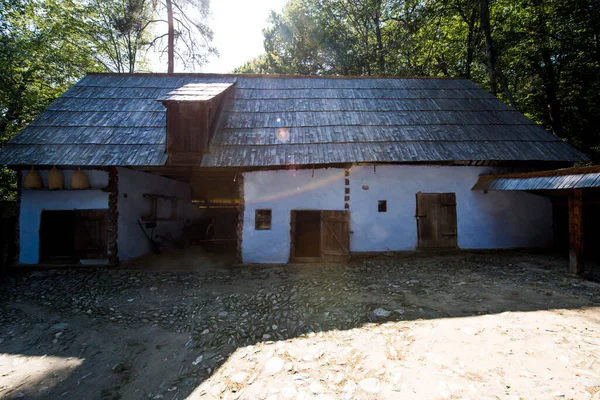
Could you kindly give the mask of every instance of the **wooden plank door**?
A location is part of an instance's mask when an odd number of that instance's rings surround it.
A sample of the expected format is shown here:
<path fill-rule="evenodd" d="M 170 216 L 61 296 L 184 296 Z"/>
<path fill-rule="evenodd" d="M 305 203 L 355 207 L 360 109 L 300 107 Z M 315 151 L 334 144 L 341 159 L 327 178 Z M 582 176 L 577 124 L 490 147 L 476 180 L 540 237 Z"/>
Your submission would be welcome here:
<path fill-rule="evenodd" d="M 75 235 L 75 246 L 78 259 L 107 259 L 107 210 L 81 210 L 76 212 Z"/>
<path fill-rule="evenodd" d="M 323 260 L 332 261 L 342 261 L 347 260 L 350 254 L 350 216 L 349 211 L 334 211 L 322 210 L 322 217 L 321 252 Z"/>
<path fill-rule="evenodd" d="M 452 248 L 457 247 L 457 227 L 456 204 L 455 193 L 416 193 L 417 212 L 418 248 Z"/>

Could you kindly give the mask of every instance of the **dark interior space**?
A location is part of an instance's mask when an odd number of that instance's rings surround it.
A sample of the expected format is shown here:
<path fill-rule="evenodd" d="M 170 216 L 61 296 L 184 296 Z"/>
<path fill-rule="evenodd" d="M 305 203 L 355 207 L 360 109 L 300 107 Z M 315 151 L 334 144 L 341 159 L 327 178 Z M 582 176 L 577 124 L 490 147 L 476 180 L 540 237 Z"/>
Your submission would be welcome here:
<path fill-rule="evenodd" d="M 40 230 L 40 260 L 43 262 L 56 262 L 73 263 L 75 259 L 75 211 L 64 211 L 42 211 L 41 215 Z"/>
<path fill-rule="evenodd" d="M 582 212 L 583 228 L 583 246 L 584 268 L 587 274 L 592 274 L 596 275 L 600 273 L 597 266 L 600 261 L 600 226 L 597 221 L 600 221 L 600 192 L 596 189 L 583 189 L 583 208 Z M 554 250 L 561 255 L 569 255 L 569 228 L 568 205 L 567 193 L 563 193 L 556 191 L 551 198 L 553 206 L 553 216 Z"/>
<path fill-rule="evenodd" d="M 40 232 L 40 262 L 72 264 L 84 259 L 102 260 L 107 258 L 107 210 L 58 210 L 56 211 L 43 211 L 41 215 Z"/>
<path fill-rule="evenodd" d="M 584 256 L 587 261 L 600 262 L 600 225 L 596 222 L 600 221 L 600 203 L 593 203 L 589 202 L 584 204 L 583 209 L 583 228 L 584 250 Z M 555 202 L 553 207 L 554 229 L 554 249 L 563 254 L 569 254 L 569 237 L 568 214 L 568 208 L 566 202 Z"/>
<path fill-rule="evenodd" d="M 1 201 L 0 204 L 0 274 L 15 261 L 16 255 L 16 224 L 18 213 L 17 204 L 13 201 Z"/>
<path fill-rule="evenodd" d="M 237 248 L 237 228 L 239 217 L 239 210 L 235 207 L 213 207 L 203 209 L 204 216 L 190 225 L 184 228 L 184 234 L 186 246 L 197 244 L 202 246 L 208 251 L 222 253 L 234 253 Z"/>
<path fill-rule="evenodd" d="M 295 251 L 294 254 L 295 257 L 320 257 L 321 231 L 321 211 L 295 211 L 296 215 L 296 220 L 294 236 Z"/>

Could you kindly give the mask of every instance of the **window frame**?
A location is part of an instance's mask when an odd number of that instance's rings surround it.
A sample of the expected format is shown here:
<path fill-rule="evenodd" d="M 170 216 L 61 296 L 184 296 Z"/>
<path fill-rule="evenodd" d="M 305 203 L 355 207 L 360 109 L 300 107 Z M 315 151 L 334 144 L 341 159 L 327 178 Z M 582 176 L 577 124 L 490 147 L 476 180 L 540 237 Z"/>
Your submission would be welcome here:
<path fill-rule="evenodd" d="M 272 230 L 272 209 L 255 209 L 255 230 L 259 231 L 262 230 Z M 267 225 L 268 222 L 268 227 Z"/>

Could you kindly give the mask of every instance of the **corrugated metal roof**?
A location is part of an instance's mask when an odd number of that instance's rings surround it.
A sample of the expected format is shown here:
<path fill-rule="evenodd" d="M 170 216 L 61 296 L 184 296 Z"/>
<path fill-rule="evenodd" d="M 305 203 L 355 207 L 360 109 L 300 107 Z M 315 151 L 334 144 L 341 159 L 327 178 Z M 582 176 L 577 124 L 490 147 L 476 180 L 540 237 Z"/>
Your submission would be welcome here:
<path fill-rule="evenodd" d="M 166 110 L 157 100 L 207 99 L 233 85 L 231 94 L 224 107 L 208 153 L 203 157 L 202 166 L 245 167 L 356 162 L 530 161 L 571 162 L 587 160 L 583 155 L 470 81 L 458 79 L 415 78 L 311 77 L 256 75 L 165 74 L 92 74 L 85 77 L 64 94 L 0 151 L 0 164 L 19 165 L 94 165 L 159 166 L 166 162 L 165 146 Z"/>
<path fill-rule="evenodd" d="M 568 168 L 550 171 L 544 171 L 516 174 L 488 175 L 480 176 L 477 182 L 472 189 L 477 190 L 527 191 L 545 190 L 559 190 L 583 188 L 595 188 L 600 187 L 600 166 L 589 166 L 591 167 Z"/>

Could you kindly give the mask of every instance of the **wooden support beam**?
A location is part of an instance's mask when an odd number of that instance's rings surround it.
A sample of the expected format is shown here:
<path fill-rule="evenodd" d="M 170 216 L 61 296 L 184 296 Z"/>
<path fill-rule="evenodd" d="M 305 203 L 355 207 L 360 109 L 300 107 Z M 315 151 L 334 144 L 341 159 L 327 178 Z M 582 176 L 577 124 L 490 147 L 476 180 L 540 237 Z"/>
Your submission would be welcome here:
<path fill-rule="evenodd" d="M 574 189 L 570 191 L 568 201 L 569 223 L 569 239 L 570 245 L 569 262 L 569 269 L 571 274 L 579 275 L 583 273 L 583 252 L 584 248 L 583 239 L 583 217 L 582 213 L 583 209 L 582 193 L 582 189 Z"/>

